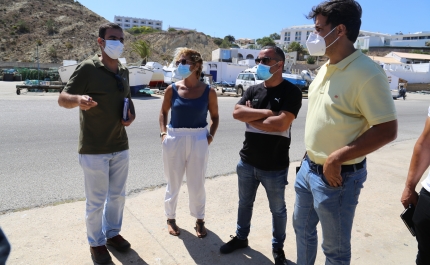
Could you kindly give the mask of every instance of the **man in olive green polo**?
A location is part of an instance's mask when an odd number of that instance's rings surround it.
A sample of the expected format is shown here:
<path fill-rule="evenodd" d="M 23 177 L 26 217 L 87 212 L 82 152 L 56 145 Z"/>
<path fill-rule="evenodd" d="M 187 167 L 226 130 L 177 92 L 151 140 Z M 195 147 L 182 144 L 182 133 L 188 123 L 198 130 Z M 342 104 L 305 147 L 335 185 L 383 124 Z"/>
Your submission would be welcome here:
<path fill-rule="evenodd" d="M 86 60 L 79 64 L 58 99 L 59 105 L 66 108 L 80 107 L 80 130 L 78 151 L 79 155 L 79 162 L 84 172 L 86 203 L 86 219 L 87 235 L 92 259 L 97 263 L 107 263 L 112 260 L 105 244 L 111 245 L 119 251 L 124 251 L 130 248 L 130 243 L 119 234 L 121 229 L 125 199 L 125 187 L 129 164 L 128 140 L 125 127 L 130 125 L 135 119 L 134 106 L 130 96 L 129 77 L 129 71 L 118 60 L 123 50 L 124 33 L 119 25 L 111 23 L 100 26 L 97 42 L 101 49 L 101 55 L 96 54 L 93 58 Z M 129 103 L 128 118 L 123 118 L 124 103 L 127 98 Z"/>

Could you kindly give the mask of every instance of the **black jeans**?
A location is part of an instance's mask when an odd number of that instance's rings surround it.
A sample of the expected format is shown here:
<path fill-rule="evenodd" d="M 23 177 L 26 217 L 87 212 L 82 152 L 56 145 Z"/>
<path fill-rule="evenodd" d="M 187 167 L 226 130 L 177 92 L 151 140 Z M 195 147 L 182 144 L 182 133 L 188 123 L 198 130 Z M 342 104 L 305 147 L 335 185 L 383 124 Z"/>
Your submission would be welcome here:
<path fill-rule="evenodd" d="M 416 237 L 418 244 L 418 252 L 416 262 L 417 265 L 426 265 L 430 264 L 430 202 L 430 193 L 426 189 L 422 188 L 416 208 L 413 217 L 413 222 L 415 227 Z"/>

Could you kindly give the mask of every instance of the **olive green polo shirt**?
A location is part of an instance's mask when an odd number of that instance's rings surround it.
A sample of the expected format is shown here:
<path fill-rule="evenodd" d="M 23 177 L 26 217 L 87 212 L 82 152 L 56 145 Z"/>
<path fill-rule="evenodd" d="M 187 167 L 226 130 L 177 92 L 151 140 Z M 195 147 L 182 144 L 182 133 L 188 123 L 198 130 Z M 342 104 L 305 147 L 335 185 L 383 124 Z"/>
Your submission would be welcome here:
<path fill-rule="evenodd" d="M 369 58 L 358 50 L 336 64 L 329 64 L 329 62 L 322 66 L 309 88 L 308 99 L 308 110 L 305 128 L 305 143 L 308 156 L 313 162 L 323 165 L 330 154 L 355 140 L 373 125 L 388 122 L 396 119 L 396 111 L 389 87 L 388 79 L 383 69 Z M 355 164 L 364 160 L 364 156 L 346 162 L 343 164 Z"/>
<path fill-rule="evenodd" d="M 93 58 L 85 60 L 79 64 L 66 85 L 64 91 L 70 94 L 79 95 L 89 95 L 98 105 L 86 111 L 80 110 L 80 129 L 78 151 L 81 154 L 104 154 L 122 151 L 128 149 L 128 138 L 125 128 L 121 123 L 124 100 L 125 96 L 130 99 L 129 74 L 129 70 L 118 62 L 118 74 L 124 87 L 123 91 L 120 90 L 114 73 L 108 70 L 100 60 L 97 54 Z"/>

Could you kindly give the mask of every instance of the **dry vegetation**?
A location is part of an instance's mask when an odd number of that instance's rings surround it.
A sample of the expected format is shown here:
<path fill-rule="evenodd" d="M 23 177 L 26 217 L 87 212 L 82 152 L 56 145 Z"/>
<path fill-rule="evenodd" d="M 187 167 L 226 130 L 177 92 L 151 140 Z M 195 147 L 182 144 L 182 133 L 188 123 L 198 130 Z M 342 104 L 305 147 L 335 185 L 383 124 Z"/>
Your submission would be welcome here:
<path fill-rule="evenodd" d="M 70 0 L 16 0 L 12 1 L 0 0 L 0 61 L 32 62 L 36 60 L 36 51 L 38 47 L 40 62 L 49 63 L 60 63 L 64 60 L 76 60 L 81 61 L 99 51 L 96 41 L 99 26 L 109 21 L 83 6 L 78 1 Z M 211 50 L 218 48 L 213 42 L 211 38 L 202 33 L 192 32 L 160 32 L 136 36 L 126 33 L 125 51 L 123 55 L 128 62 L 137 62 L 140 58 L 131 51 L 131 42 L 140 39 L 148 40 L 154 53 L 148 59 L 162 63 L 171 60 L 174 48 L 185 46 L 199 50 L 205 60 L 211 59 Z"/>

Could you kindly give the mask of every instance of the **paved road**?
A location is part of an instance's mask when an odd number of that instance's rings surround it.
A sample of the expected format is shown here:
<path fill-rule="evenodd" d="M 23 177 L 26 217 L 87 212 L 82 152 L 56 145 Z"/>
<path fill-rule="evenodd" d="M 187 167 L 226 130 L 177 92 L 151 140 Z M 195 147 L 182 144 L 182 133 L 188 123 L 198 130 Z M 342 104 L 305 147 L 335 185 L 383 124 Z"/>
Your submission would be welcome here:
<path fill-rule="evenodd" d="M 2 155 L 0 162 L 0 214 L 8 211 L 82 199 L 84 197 L 83 188 L 82 172 L 77 160 L 77 139 L 79 130 L 77 109 L 68 110 L 57 106 L 57 94 L 30 93 L 16 97 L 12 88 L 3 88 L 0 83 L 0 148 Z M 135 98 L 134 103 L 136 107 L 138 118 L 127 130 L 129 134 L 131 163 L 127 189 L 128 195 L 165 184 L 162 167 L 158 120 L 158 114 L 161 104 L 161 98 L 153 97 L 151 98 Z M 244 125 L 232 118 L 231 113 L 238 98 L 230 97 L 219 97 L 220 125 L 215 140 L 211 146 L 207 177 L 211 177 L 228 174 L 234 172 L 238 157 L 238 153 L 244 138 Z M 417 138 L 422 129 L 429 102 L 430 96 L 410 95 L 406 101 L 396 101 L 400 126 L 397 142 Z M 303 134 L 307 103 L 306 98 L 299 116 L 293 125 L 293 139 L 290 155 L 292 161 L 300 160 L 304 151 Z M 410 159 L 406 156 L 405 161 Z"/>

